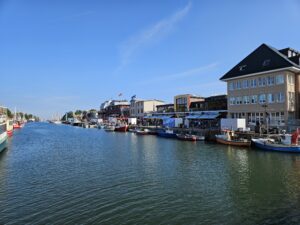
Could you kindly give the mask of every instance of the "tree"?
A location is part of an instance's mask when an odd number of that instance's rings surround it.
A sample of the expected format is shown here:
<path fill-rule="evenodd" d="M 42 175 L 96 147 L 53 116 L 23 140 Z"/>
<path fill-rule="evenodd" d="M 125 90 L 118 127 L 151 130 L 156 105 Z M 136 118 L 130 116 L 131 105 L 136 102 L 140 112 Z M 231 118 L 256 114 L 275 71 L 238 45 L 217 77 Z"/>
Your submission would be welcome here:
<path fill-rule="evenodd" d="M 12 113 L 8 108 L 7 111 L 7 117 L 9 118 L 13 118 L 13 114 Z"/>

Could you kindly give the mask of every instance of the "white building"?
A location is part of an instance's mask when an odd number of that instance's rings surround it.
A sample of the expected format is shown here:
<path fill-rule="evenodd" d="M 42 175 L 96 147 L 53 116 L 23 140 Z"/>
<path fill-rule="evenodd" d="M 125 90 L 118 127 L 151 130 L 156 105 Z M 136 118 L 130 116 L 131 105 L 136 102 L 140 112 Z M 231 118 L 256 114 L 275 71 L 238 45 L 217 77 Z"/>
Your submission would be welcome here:
<path fill-rule="evenodd" d="M 147 113 L 154 112 L 158 111 L 157 110 L 156 106 L 164 104 L 164 102 L 159 100 L 154 99 L 152 100 L 139 100 L 135 98 L 135 96 L 131 99 L 130 104 L 130 115 L 131 117 L 142 118 Z"/>

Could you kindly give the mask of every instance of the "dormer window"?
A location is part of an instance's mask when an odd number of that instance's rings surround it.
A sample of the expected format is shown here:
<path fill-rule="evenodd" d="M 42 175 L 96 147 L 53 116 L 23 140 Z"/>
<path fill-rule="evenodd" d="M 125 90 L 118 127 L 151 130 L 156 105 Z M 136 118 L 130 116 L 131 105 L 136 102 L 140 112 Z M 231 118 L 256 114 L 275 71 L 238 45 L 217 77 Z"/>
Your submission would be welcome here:
<path fill-rule="evenodd" d="M 239 71 L 244 71 L 245 70 L 247 65 L 243 65 L 239 66 Z"/>
<path fill-rule="evenodd" d="M 264 59 L 262 66 L 264 67 L 270 65 L 271 60 L 270 59 L 266 59 L 265 61 Z"/>

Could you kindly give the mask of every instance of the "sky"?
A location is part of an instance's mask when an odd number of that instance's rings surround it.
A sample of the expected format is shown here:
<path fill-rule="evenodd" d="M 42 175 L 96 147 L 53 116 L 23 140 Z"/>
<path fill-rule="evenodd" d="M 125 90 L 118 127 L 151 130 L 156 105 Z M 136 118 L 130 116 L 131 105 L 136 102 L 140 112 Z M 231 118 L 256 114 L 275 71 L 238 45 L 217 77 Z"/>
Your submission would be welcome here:
<path fill-rule="evenodd" d="M 226 93 L 226 84 L 218 79 L 263 42 L 278 49 L 289 47 L 300 50 L 300 0 L 258 0 L 246 1 L 230 0 L 226 1 L 208 0 L 65 0 L 0 0 L 0 74 L 1 84 L 0 93 L 0 105 L 37 115 L 43 118 L 50 118 L 70 110 L 99 108 L 102 102 L 109 99 L 128 99 L 134 95 L 142 99 L 157 99 L 172 103 L 175 95 L 189 93 L 205 97 Z"/>

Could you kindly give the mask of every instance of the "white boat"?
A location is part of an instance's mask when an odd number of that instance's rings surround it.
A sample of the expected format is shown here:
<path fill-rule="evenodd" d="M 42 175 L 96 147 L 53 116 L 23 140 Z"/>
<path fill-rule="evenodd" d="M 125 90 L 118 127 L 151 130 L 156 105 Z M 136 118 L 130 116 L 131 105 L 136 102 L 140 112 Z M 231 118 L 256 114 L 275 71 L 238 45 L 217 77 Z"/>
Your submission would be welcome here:
<path fill-rule="evenodd" d="M 115 131 L 115 126 L 110 125 L 106 125 L 108 126 L 105 126 L 104 130 L 110 132 Z"/>
<path fill-rule="evenodd" d="M 6 130 L 6 125 L 7 127 L 6 121 L 5 123 L 1 123 L 0 126 L 0 152 L 1 152 L 6 148 L 6 144 L 8 136 Z"/>

